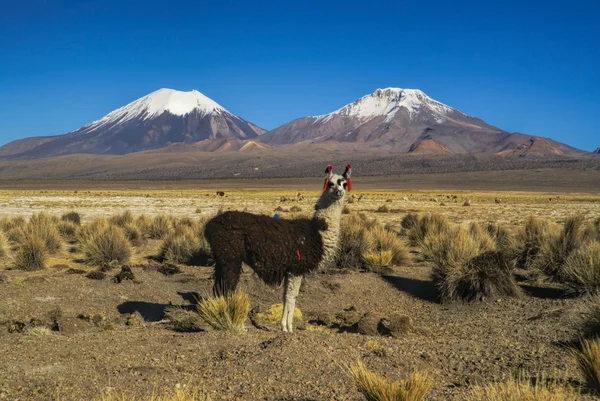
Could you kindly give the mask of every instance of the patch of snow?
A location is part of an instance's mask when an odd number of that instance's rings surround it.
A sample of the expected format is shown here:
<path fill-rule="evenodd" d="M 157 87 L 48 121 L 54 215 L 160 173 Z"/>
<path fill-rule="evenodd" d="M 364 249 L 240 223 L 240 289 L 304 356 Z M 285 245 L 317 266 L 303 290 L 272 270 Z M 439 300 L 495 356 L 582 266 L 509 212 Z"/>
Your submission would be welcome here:
<path fill-rule="evenodd" d="M 230 114 L 227 110 L 211 99 L 196 90 L 185 92 L 166 88 L 162 88 L 130 103 L 83 127 L 83 129 L 88 130 L 100 128 L 118 123 L 121 124 L 130 120 L 137 118 L 144 120 L 159 116 L 166 111 L 173 115 L 182 116 L 196 110 L 202 115 L 217 114 L 224 112 Z"/>
<path fill-rule="evenodd" d="M 431 112 L 438 123 L 444 122 L 447 114 L 453 111 L 460 112 L 448 106 L 429 97 L 422 91 L 415 89 L 388 88 L 374 90 L 376 91 L 359 99 L 333 112 L 323 115 L 313 117 L 317 119 L 312 123 L 324 123 L 328 121 L 336 115 L 343 116 L 354 117 L 362 121 L 365 121 L 380 116 L 386 116 L 385 122 L 390 121 L 401 108 L 407 110 L 410 118 L 413 118 L 422 111 L 426 110 Z"/>

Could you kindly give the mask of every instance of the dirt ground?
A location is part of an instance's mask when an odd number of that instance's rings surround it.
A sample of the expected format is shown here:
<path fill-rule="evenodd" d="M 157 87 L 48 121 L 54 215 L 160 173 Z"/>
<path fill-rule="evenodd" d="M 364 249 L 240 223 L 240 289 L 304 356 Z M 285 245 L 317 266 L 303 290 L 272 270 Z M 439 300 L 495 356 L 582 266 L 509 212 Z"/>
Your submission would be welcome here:
<path fill-rule="evenodd" d="M 152 387 L 169 388 L 177 384 L 198 385 L 214 400 L 363 400 L 350 381 L 346 366 L 360 358 L 370 369 L 392 378 L 403 378 L 412 370 L 426 370 L 436 378 L 428 400 L 462 400 L 471 386 L 507 378 L 512 374 L 537 375 L 577 384 L 581 379 L 564 344 L 578 336 L 574 326 L 580 317 L 584 299 L 565 297 L 561 288 L 521 281 L 522 297 L 442 305 L 436 299 L 428 268 L 415 256 L 410 264 L 394 267 L 383 275 L 354 271 L 332 271 L 309 275 L 303 283 L 297 304 L 304 317 L 294 334 L 281 334 L 276 325 L 259 328 L 248 320 L 246 332 L 239 334 L 206 331 L 191 333 L 175 332 L 165 321 L 165 310 L 176 307 L 192 310 L 197 298 L 210 294 L 212 268 L 181 266 L 182 272 L 168 276 L 158 272 L 148 256 L 155 254 L 160 242 L 151 240 L 137 249 L 131 265 L 136 279 L 115 283 L 115 269 L 100 281 L 85 277 L 92 269 L 77 262 L 77 257 L 66 252 L 50 261 L 49 268 L 38 272 L 12 271 L 10 258 L 0 259 L 0 345 L 0 400 L 79 400 L 93 398 L 102 388 L 111 387 L 129 392 L 146 391 Z M 306 192 L 304 201 L 283 200 L 294 197 L 296 190 L 227 190 L 224 197 L 216 197 L 213 191 L 161 189 L 116 190 L 59 190 L 7 189 L 0 191 L 0 218 L 42 212 L 58 214 L 75 209 L 86 219 L 130 209 L 136 214 L 168 214 L 193 217 L 225 208 L 270 213 L 280 205 L 284 217 L 293 213 L 284 211 L 293 206 L 301 206 L 303 214 L 310 213 L 317 191 Z M 531 214 L 559 221 L 578 212 L 589 218 L 600 215 L 600 195 L 580 193 L 470 192 L 454 191 L 358 191 L 349 209 L 369 213 L 394 226 L 409 211 L 446 213 L 455 222 L 492 221 L 520 224 Z M 387 317 L 398 313 L 412 317 L 414 329 L 398 337 L 359 334 L 351 323 L 366 313 Z M 249 270 L 244 273 L 241 285 L 249 295 L 251 307 L 264 310 L 281 300 L 281 289 L 265 286 Z M 34 324 L 48 324 L 57 320 L 62 328 L 57 332 L 27 330 Z M 381 204 L 390 207 L 390 213 L 373 213 Z M 349 321 L 346 327 L 330 322 Z M 469 198 L 471 207 L 461 206 Z M 28 326 L 20 331 L 18 322 Z"/>

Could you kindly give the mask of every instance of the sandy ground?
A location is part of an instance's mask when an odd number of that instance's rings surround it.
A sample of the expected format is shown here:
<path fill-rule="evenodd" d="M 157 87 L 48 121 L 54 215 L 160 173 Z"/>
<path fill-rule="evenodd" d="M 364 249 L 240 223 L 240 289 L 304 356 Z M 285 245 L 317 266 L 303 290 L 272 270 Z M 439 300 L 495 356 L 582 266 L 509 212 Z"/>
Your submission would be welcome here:
<path fill-rule="evenodd" d="M 412 370 L 428 370 L 436 380 L 428 401 L 462 400 L 471 386 L 503 379 L 513 374 L 538 375 L 577 384 L 581 379 L 564 344 L 578 335 L 574 327 L 580 316 L 584 299 L 566 298 L 561 288 L 521 281 L 523 296 L 512 299 L 495 299 L 467 304 L 438 304 L 427 266 L 415 260 L 381 275 L 349 271 L 310 275 L 303 284 L 297 305 L 305 317 L 295 334 L 283 335 L 274 325 L 262 330 L 247 322 L 247 332 L 238 334 L 205 331 L 193 333 L 179 333 L 163 322 L 164 311 L 171 307 L 194 309 L 195 297 L 209 294 L 212 285 L 211 268 L 182 266 L 182 272 L 171 276 L 160 274 L 148 259 L 160 247 L 160 241 L 150 241 L 137 248 L 131 265 L 136 279 L 117 284 L 111 279 L 119 270 L 111 271 L 104 280 L 92 280 L 84 276 L 93 269 L 78 262 L 77 257 L 66 252 L 51 260 L 47 269 L 35 273 L 12 270 L 10 257 L 0 261 L 0 400 L 88 400 L 106 386 L 132 391 L 146 391 L 153 386 L 168 388 L 178 384 L 198 385 L 214 400 L 362 400 L 348 377 L 347 366 L 359 357 L 372 369 L 391 378 L 403 378 Z M 227 190 L 224 197 L 217 197 L 214 190 L 167 189 L 107 190 L 59 190 L 5 189 L 0 192 L 0 217 L 27 216 L 40 211 L 57 214 L 76 209 L 85 219 L 130 210 L 135 214 L 188 216 L 194 218 L 223 208 L 268 213 L 281 206 L 284 216 L 292 215 L 288 208 L 299 206 L 302 214 L 310 214 L 317 191 L 304 191 L 304 201 L 282 200 L 295 197 L 297 190 Z M 580 193 L 473 192 L 457 191 L 357 191 L 349 209 L 379 216 L 382 221 L 396 226 L 407 212 L 443 212 L 455 222 L 492 221 L 520 224 L 531 214 L 559 221 L 578 212 L 589 218 L 600 216 L 600 195 Z M 330 321 L 350 321 L 367 313 L 385 317 L 400 313 L 412 318 L 414 330 L 398 337 L 359 335 L 354 326 L 340 327 Z M 249 271 L 245 271 L 241 284 L 250 297 L 251 307 L 263 310 L 280 301 L 282 290 L 265 286 Z M 8 330 L 16 321 L 31 326 L 32 319 L 48 324 L 59 315 L 62 331 L 37 335 L 30 331 Z M 392 212 L 374 213 L 383 204 Z M 472 206 L 461 206 L 469 198 Z"/>

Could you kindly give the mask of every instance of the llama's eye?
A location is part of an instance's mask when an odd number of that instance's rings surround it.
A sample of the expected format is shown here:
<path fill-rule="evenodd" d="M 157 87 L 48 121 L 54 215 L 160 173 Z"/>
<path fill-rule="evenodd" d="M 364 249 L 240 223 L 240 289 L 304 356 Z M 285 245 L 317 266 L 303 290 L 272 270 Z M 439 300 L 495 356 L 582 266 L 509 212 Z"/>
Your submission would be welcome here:
<path fill-rule="evenodd" d="M 347 189 L 347 184 L 345 181 L 343 185 L 344 189 Z"/>
<path fill-rule="evenodd" d="M 328 183 L 328 188 L 334 187 L 332 186 L 335 185 L 331 182 Z"/>

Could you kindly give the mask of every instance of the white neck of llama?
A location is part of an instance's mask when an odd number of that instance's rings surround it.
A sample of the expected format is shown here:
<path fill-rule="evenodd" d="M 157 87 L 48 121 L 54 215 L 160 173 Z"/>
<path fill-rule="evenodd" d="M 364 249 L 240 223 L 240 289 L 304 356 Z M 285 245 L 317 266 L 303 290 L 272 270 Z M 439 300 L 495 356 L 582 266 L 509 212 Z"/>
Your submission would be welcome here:
<path fill-rule="evenodd" d="M 327 191 L 324 191 L 316 203 L 314 217 L 316 219 L 324 219 L 326 223 L 326 230 L 319 230 L 322 239 L 323 249 L 323 257 L 318 267 L 319 270 L 331 268 L 336 259 L 339 247 L 339 243 L 341 224 L 341 216 L 344 205 L 345 196 L 337 200 L 331 199 Z"/>

